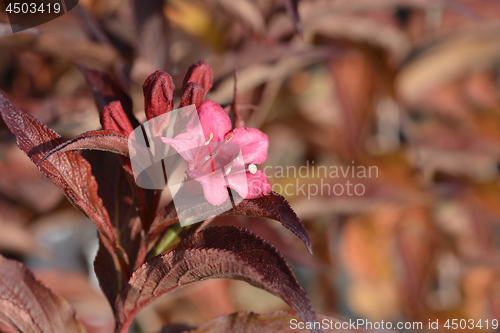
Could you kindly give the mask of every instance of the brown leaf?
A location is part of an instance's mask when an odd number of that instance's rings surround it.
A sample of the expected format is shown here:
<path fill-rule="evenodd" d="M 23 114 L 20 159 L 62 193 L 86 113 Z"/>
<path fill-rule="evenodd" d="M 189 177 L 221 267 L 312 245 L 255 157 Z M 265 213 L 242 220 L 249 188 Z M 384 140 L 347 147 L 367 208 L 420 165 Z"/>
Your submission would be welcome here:
<path fill-rule="evenodd" d="M 367 13 L 362 14 L 333 12 L 322 6 L 318 6 L 311 2 L 303 2 L 303 6 L 301 6 L 301 19 L 304 31 L 304 40 L 311 41 L 317 35 L 327 36 L 332 38 L 357 42 L 362 42 L 385 50 L 399 60 L 403 59 L 411 49 L 411 45 L 407 35 L 398 27 L 392 15 L 388 12 L 378 15 L 382 18 L 371 16 Z"/>
<path fill-rule="evenodd" d="M 7 259 L 0 255 L 0 293 L 1 297 L 0 302 L 0 322 L 15 332 L 19 330 L 23 332 L 39 332 L 48 333 L 52 332 L 56 333 L 63 332 L 86 332 L 80 323 L 76 320 L 74 311 L 66 301 L 53 293 L 36 279 L 32 273 L 27 267 L 16 261 Z M 2 324 L 0 324 L 0 328 L 4 331 Z"/>
<path fill-rule="evenodd" d="M 263 33 L 265 29 L 265 25 L 264 18 L 260 10 L 257 5 L 254 1 L 244 0 L 218 0 L 218 2 L 221 6 L 227 13 L 246 26 L 252 29 L 255 33 L 259 34 Z"/>
<path fill-rule="evenodd" d="M 122 287 L 124 278 L 124 273 L 116 254 L 113 249 L 105 239 L 102 239 L 103 236 L 99 235 L 99 249 L 94 260 L 94 270 L 98 279 L 100 287 L 112 308 L 119 291 Z"/>
<path fill-rule="evenodd" d="M 277 193 L 272 192 L 266 196 L 254 199 L 246 199 L 239 203 L 237 207 L 221 214 L 222 215 L 241 215 L 255 217 L 267 217 L 278 221 L 285 227 L 290 230 L 304 242 L 309 252 L 312 253 L 310 237 L 309 236 L 307 230 L 284 197 Z"/>
<path fill-rule="evenodd" d="M 405 102 L 412 104 L 420 103 L 423 96 L 437 88 L 453 80 L 494 65 L 500 54 L 500 40 L 499 36 L 500 24 L 489 24 L 471 28 L 464 31 L 460 31 L 450 36 L 446 35 L 438 39 L 431 39 L 410 58 L 406 62 L 398 75 L 396 82 L 396 88 L 399 95 Z"/>
<path fill-rule="evenodd" d="M 96 42 L 91 40 L 82 34 L 78 24 L 72 24 L 68 22 L 76 20 L 55 20 L 50 22 L 51 28 L 63 33 L 37 33 L 41 31 L 37 29 L 30 29 L 30 33 L 14 34 L 1 36 L 0 47 L 3 50 L 14 50 L 29 49 L 33 52 L 59 60 L 65 63 L 77 62 L 90 63 L 100 68 L 111 68 L 120 60 L 118 52 L 111 46 Z"/>
<path fill-rule="evenodd" d="M 374 81 L 374 71 L 367 56 L 361 55 L 351 55 L 353 56 L 338 57 L 330 61 L 330 69 L 335 82 L 335 87 L 336 93 L 342 112 L 342 126 L 338 126 L 339 136 L 339 148 L 347 160 L 354 158 L 359 155 L 363 143 L 367 135 L 367 124 L 373 108 L 373 95 L 375 90 Z"/>
<path fill-rule="evenodd" d="M 86 151 L 85 156 L 92 166 L 96 181 L 99 185 L 98 192 L 109 215 L 110 221 L 117 233 L 117 242 L 124 250 L 127 256 L 129 268 L 123 272 L 126 282 L 134 269 L 143 262 L 145 252 L 143 241 L 143 235 L 140 206 L 137 188 L 132 175 L 129 173 L 128 168 L 120 157 L 113 153 L 95 151 Z M 109 269 L 105 266 L 94 266 L 103 270 Z"/>
<path fill-rule="evenodd" d="M 54 154 L 59 153 L 77 150 L 98 150 L 112 152 L 129 158 L 128 142 L 128 138 L 122 134 L 114 130 L 96 130 L 84 133 L 70 140 L 66 141 L 50 151 L 42 158 L 42 162 Z"/>
<path fill-rule="evenodd" d="M 306 293 L 297 281 L 292 271 L 280 253 L 268 242 L 245 229 L 234 227 L 213 227 L 201 231 L 187 238 L 174 250 L 164 255 L 155 257 L 148 261 L 134 272 L 127 286 L 120 292 L 115 305 L 117 311 L 118 327 L 117 332 L 126 332 L 135 315 L 144 307 L 155 299 L 164 294 L 191 283 L 210 278 L 228 278 L 246 281 L 252 285 L 265 290 L 285 300 L 298 314 L 304 321 L 313 322 L 317 320 Z M 320 332 L 319 329 L 312 332 Z"/>
<path fill-rule="evenodd" d="M 71 270 L 45 267 L 43 268 L 33 268 L 32 270 L 35 276 L 39 281 L 56 294 L 68 301 L 77 314 L 77 319 L 89 333 L 108 332 L 112 332 L 115 326 L 115 322 L 113 314 L 107 300 L 102 297 L 102 293 L 96 289 L 92 279 L 89 279 L 88 272 L 77 270 Z"/>
<path fill-rule="evenodd" d="M 288 261 L 301 266 L 305 268 L 317 271 L 326 271 L 327 265 L 322 262 L 316 256 L 312 256 L 305 252 L 300 248 L 296 246 L 298 241 L 294 236 L 288 233 L 282 233 L 277 226 L 273 225 L 270 221 L 260 218 L 242 216 L 238 218 L 231 216 L 220 216 L 211 223 L 212 226 L 237 226 L 247 229 L 270 242 Z"/>
<path fill-rule="evenodd" d="M 67 152 L 52 156 L 42 163 L 42 157 L 49 151 L 61 144 L 63 140 L 60 136 L 33 117 L 24 113 L 13 105 L 0 93 L 0 112 L 4 121 L 16 138 L 18 146 L 38 167 L 40 171 L 60 188 L 61 188 L 72 204 L 92 219 L 98 229 L 112 244 L 116 244 L 116 238 L 110 223 L 108 215 L 97 192 L 97 184 L 91 172 L 90 164 L 77 152 Z"/>

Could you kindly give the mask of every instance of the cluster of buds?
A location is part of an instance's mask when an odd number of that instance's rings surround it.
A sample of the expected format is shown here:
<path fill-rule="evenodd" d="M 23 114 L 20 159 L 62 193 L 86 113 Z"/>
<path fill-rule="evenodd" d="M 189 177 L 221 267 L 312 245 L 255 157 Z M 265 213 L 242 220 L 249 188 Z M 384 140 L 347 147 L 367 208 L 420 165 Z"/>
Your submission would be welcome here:
<path fill-rule="evenodd" d="M 233 129 L 230 117 L 220 105 L 210 100 L 204 100 L 206 94 L 213 85 L 213 73 L 211 67 L 203 61 L 199 61 L 190 67 L 184 79 L 179 106 L 179 108 L 195 105 L 197 113 L 197 125 L 201 125 L 201 129 L 189 122 L 184 132 L 172 138 L 162 137 L 162 142 L 170 146 L 177 151 L 187 163 L 188 167 L 186 173 L 189 179 L 195 180 L 202 186 L 205 199 L 212 205 L 219 205 L 227 201 L 229 195 L 228 188 L 236 191 L 241 198 L 252 199 L 264 196 L 271 192 L 271 187 L 263 171 L 258 169 L 257 165 L 266 161 L 268 157 L 267 153 L 269 141 L 267 135 L 257 129 L 241 126 Z M 171 76 L 163 71 L 157 71 L 148 77 L 143 87 L 145 102 L 145 112 L 148 122 L 173 110 L 175 87 Z M 133 126 L 121 106 L 120 102 L 112 102 L 104 109 L 101 116 L 104 128 L 116 130 L 127 136 L 133 131 Z"/>

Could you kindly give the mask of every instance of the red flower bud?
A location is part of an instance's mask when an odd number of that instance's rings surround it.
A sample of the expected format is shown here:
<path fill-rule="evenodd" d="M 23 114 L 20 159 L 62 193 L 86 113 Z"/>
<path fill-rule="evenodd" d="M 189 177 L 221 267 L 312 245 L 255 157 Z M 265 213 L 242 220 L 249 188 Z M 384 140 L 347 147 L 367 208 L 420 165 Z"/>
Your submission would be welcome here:
<path fill-rule="evenodd" d="M 205 95 L 209 91 L 213 84 L 213 72 L 210 66 L 205 62 L 201 60 L 190 66 L 184 79 L 183 85 L 184 89 L 189 82 L 195 82 L 199 84 L 203 87 Z"/>
<path fill-rule="evenodd" d="M 173 97 L 175 89 L 171 76 L 167 73 L 163 71 L 157 71 L 148 77 L 143 86 L 143 91 L 145 99 L 145 111 L 147 119 L 150 120 L 172 110 L 173 108 Z"/>
<path fill-rule="evenodd" d="M 105 129 L 115 130 L 127 136 L 133 131 L 133 128 L 121 105 L 120 101 L 113 101 L 107 105 L 102 108 L 102 112 L 100 114 L 100 119 L 102 127 Z"/>
<path fill-rule="evenodd" d="M 197 107 L 200 105 L 204 98 L 205 94 L 203 87 L 199 84 L 195 82 L 189 82 L 188 84 L 184 86 L 181 97 L 180 107 L 184 107 L 193 104 Z"/>

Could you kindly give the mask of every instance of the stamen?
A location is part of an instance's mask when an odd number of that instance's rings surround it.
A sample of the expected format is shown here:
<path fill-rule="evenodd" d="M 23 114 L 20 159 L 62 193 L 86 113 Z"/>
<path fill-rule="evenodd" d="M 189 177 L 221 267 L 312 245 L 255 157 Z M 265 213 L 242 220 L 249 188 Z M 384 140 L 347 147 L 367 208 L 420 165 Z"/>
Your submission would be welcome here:
<path fill-rule="evenodd" d="M 208 160 L 217 154 L 217 151 L 214 152 L 208 155 L 204 158 L 204 162 L 208 161 Z"/>
<path fill-rule="evenodd" d="M 236 162 L 236 164 L 242 155 L 241 151 L 233 160 L 233 162 Z"/>
<path fill-rule="evenodd" d="M 225 141 L 226 143 L 230 141 L 234 136 L 234 134 L 231 134 Z"/>
<path fill-rule="evenodd" d="M 210 133 L 210 136 L 207 140 L 205 144 L 206 145 L 208 145 L 211 141 L 213 138 L 213 133 Z"/>
<path fill-rule="evenodd" d="M 251 174 L 255 174 L 257 171 L 257 166 L 254 164 L 250 164 L 248 167 L 248 169 Z"/>

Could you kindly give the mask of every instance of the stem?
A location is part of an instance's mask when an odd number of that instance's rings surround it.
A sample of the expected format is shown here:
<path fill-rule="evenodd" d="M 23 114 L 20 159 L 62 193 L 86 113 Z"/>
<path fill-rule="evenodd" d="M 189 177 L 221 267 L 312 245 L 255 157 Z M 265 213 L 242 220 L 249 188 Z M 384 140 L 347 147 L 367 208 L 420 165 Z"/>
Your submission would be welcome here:
<path fill-rule="evenodd" d="M 117 244 L 116 248 L 117 258 L 119 263 L 122 270 L 122 275 L 124 278 L 123 283 L 126 283 L 130 277 L 132 273 L 130 270 L 130 265 L 127 254 L 126 253 L 122 247 L 118 244 Z"/>
<path fill-rule="evenodd" d="M 141 216 L 142 224 L 143 228 L 145 231 L 149 230 L 149 218 L 148 209 L 143 189 L 140 187 L 136 185 L 137 193 L 139 201 Z"/>
<path fill-rule="evenodd" d="M 135 317 L 135 315 L 130 315 L 126 320 L 125 322 L 121 324 L 117 321 L 117 328 L 115 332 L 116 333 L 127 333 Z"/>
<path fill-rule="evenodd" d="M 180 230 L 181 229 L 180 224 L 177 223 L 171 228 L 155 249 L 154 256 L 165 253 L 167 249 L 173 245 L 178 239 L 178 237 Z"/>
<path fill-rule="evenodd" d="M 168 232 L 164 238 L 163 238 L 155 249 L 153 256 L 157 256 L 157 255 L 165 253 L 179 238 L 180 231 L 182 227 L 180 223 L 176 223 Z M 200 227 L 195 231 L 198 232 L 203 227 L 205 226 L 213 220 L 213 217 L 204 221 Z M 191 227 L 189 220 L 195 221 L 192 219 L 187 219 L 185 223 L 189 224 L 184 228 L 186 229 Z"/>

